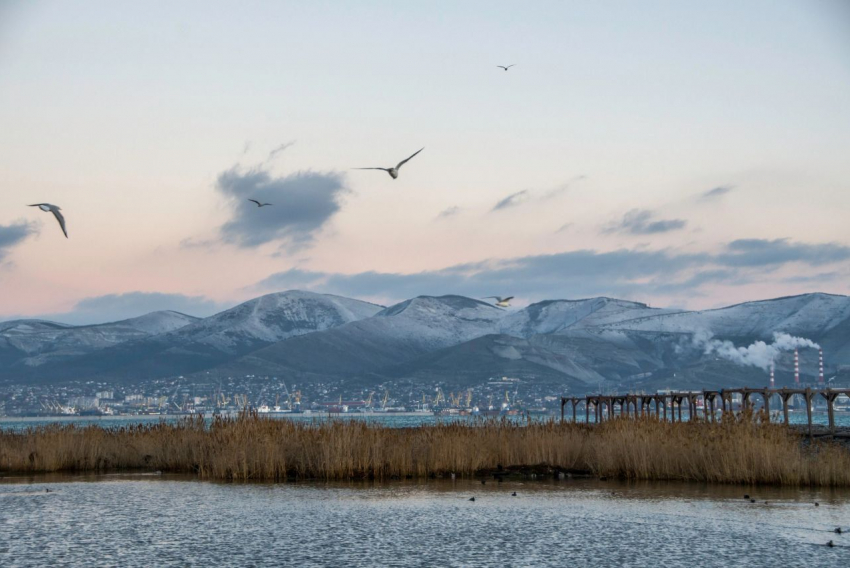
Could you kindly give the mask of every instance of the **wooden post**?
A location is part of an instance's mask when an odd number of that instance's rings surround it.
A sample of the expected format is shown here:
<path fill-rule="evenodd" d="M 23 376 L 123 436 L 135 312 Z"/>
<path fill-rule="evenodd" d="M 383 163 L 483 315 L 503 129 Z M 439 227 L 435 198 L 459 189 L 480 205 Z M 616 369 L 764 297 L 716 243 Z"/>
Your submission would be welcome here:
<path fill-rule="evenodd" d="M 668 407 L 667 409 L 667 397 L 666 395 L 662 397 L 663 401 L 663 418 L 666 423 L 668 419 L 667 414 Z"/>
<path fill-rule="evenodd" d="M 561 423 L 563 423 L 565 418 L 564 415 L 564 408 L 566 403 L 566 399 L 565 397 L 561 397 Z"/>
<path fill-rule="evenodd" d="M 590 422 L 590 410 L 589 406 L 590 406 L 589 398 L 585 396 L 585 403 L 586 423 L 589 424 Z"/>
<path fill-rule="evenodd" d="M 764 409 L 768 417 L 768 421 L 770 421 L 770 394 L 768 393 L 768 389 L 764 389 L 762 392 L 764 403 Z"/>

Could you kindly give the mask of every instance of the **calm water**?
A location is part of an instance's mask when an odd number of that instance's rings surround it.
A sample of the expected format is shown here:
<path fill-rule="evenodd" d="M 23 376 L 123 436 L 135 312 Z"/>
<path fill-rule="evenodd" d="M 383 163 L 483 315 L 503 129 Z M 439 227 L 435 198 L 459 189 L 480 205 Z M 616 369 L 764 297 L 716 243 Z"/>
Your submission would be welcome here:
<path fill-rule="evenodd" d="M 108 429 L 137 424 L 155 424 L 162 421 L 172 423 L 184 418 L 176 416 L 121 416 L 87 417 L 71 416 L 67 417 L 34 417 L 18 418 L 0 417 L 0 429 L 17 430 L 51 424 L 99 425 Z M 464 422 L 475 422 L 483 419 L 478 417 L 460 416 L 436 416 L 430 413 L 412 414 L 378 414 L 366 415 L 354 413 L 350 414 L 334 414 L 330 418 L 328 414 L 317 413 L 313 414 L 278 415 L 271 419 L 292 420 L 305 422 L 333 420 L 355 420 L 376 423 L 394 427 L 403 427 L 459 421 Z M 838 412 L 835 420 L 838 426 L 850 427 L 850 412 Z M 789 416 L 792 424 L 806 424 L 806 412 L 791 412 Z M 813 412 L 813 424 L 828 425 L 827 412 Z M 548 420 L 561 418 L 559 414 L 550 416 L 532 416 L 531 420 Z M 525 422 L 525 416 L 512 416 L 505 419 L 521 422 Z M 783 421 L 781 413 L 773 416 L 778 423 Z M 581 423 L 585 421 L 584 413 L 579 412 L 578 418 Z M 571 421 L 571 415 L 568 408 L 566 418 Z M 687 413 L 683 413 L 683 417 L 687 418 Z M 591 414 L 591 423 L 595 418 Z"/>
<path fill-rule="evenodd" d="M 219 484 L 166 476 L 119 475 L 92 477 L 44 477 L 0 480 L 0 566 L 192 566 L 215 565 L 252 566 L 724 566 L 850 566 L 850 536 L 832 532 L 838 525 L 850 530 L 850 491 L 806 491 L 678 484 L 630 484 L 582 480 L 488 483 L 485 487 L 474 481 L 397 482 L 385 484 Z M 741 498 L 745 491 L 760 500 L 755 505 Z M 837 547 L 824 546 L 831 539 Z"/>

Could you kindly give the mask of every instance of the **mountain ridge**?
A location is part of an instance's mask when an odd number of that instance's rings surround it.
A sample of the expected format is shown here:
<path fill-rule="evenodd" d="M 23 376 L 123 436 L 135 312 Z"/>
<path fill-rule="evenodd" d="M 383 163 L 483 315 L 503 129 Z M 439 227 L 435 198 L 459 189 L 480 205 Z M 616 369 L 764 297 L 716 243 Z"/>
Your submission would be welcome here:
<path fill-rule="evenodd" d="M 761 370 L 737 368 L 707 357 L 704 347 L 694 342 L 697 335 L 731 340 L 741 348 L 756 340 L 771 341 L 776 330 L 808 337 L 824 345 L 829 369 L 850 363 L 850 297 L 820 292 L 746 302 L 708 310 L 653 308 L 644 303 L 607 297 L 540 301 L 516 310 L 503 310 L 481 300 L 454 295 L 416 297 L 385 307 L 342 296 L 292 290 L 263 295 L 206 318 L 200 318 L 159 334 L 132 329 L 163 317 L 192 317 L 174 312 L 158 312 L 107 324 L 77 327 L 31 319 L 0 323 L 0 379 L 66 380 L 86 376 L 124 380 L 208 373 L 221 377 L 247 374 L 292 376 L 311 381 L 379 381 L 405 375 L 422 379 L 457 378 L 467 382 L 486 372 L 500 369 L 548 381 L 631 384 L 646 377 L 684 377 L 694 381 L 758 377 Z M 80 353 L 58 343 L 54 350 L 24 362 L 3 346 L 27 338 L 30 326 L 34 334 L 95 333 L 105 325 L 125 330 L 128 340 Z M 790 362 L 781 357 L 776 368 L 784 370 Z"/>

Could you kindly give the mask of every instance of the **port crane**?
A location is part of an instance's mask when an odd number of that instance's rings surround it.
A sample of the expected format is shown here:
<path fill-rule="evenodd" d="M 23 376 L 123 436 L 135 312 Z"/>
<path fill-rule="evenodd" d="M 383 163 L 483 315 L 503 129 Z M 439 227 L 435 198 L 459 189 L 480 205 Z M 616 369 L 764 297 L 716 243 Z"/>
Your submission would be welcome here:
<path fill-rule="evenodd" d="M 292 401 L 292 396 L 288 388 L 284 379 L 281 379 L 281 383 L 283 387 L 284 391 L 285 396 L 286 395 L 288 410 L 292 410 L 293 406 Z"/>
<path fill-rule="evenodd" d="M 440 403 L 445 402 L 445 397 L 442 390 L 438 387 L 436 390 L 437 394 L 434 401 L 434 405 L 435 407 L 440 405 Z"/>

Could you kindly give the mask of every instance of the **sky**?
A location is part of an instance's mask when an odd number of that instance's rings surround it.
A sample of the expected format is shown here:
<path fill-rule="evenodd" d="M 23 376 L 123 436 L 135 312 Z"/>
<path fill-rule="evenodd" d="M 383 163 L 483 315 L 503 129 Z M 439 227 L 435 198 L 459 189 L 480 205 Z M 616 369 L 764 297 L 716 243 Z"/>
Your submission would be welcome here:
<path fill-rule="evenodd" d="M 265 293 L 296 288 L 339 294 L 387 304 L 420 295 L 516 296 L 517 307 L 544 299 L 610 296 L 662 306 L 702 309 L 805 292 L 850 293 L 850 3 L 837 0 L 523 2 L 147 2 L 0 0 L 0 318 L 41 317 L 74 323 L 109 321 L 167 308 L 202 317 Z M 26 205 L 45 202 L 61 206 L 70 236 L 66 240 L 51 214 Z M 394 181 L 385 172 L 352 168 L 393 165 L 424 147 Z M 259 209 L 248 198 L 274 204 Z"/>

